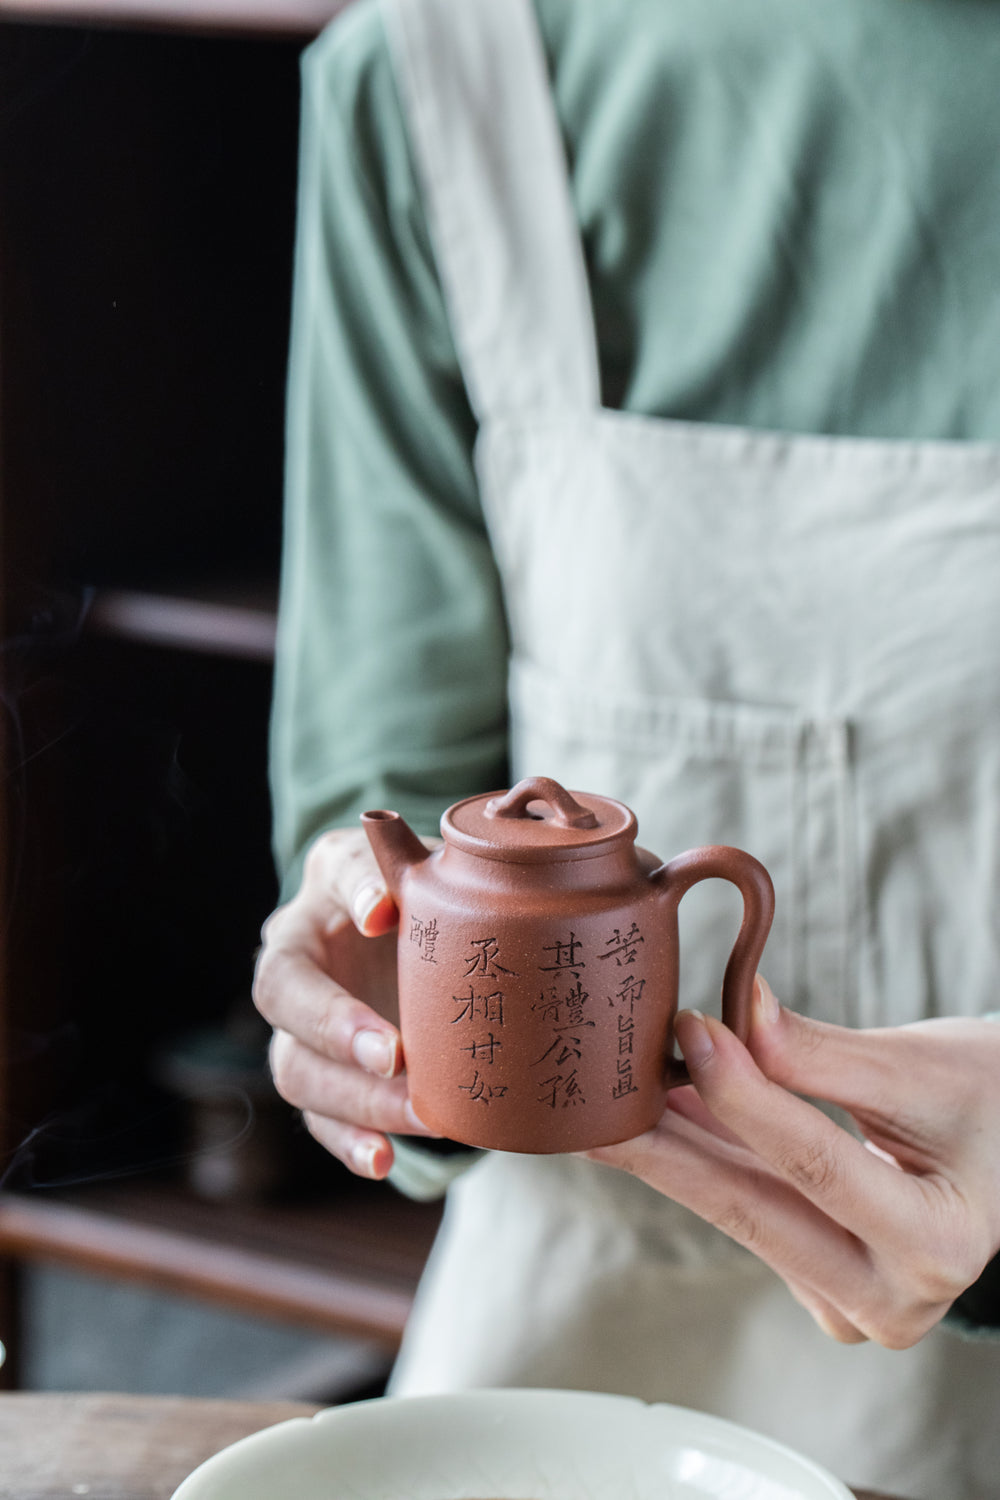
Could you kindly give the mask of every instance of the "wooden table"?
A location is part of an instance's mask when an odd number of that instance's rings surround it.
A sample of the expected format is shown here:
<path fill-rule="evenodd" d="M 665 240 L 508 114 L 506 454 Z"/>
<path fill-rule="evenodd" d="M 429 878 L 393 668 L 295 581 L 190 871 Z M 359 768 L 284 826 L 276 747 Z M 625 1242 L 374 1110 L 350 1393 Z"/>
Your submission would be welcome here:
<path fill-rule="evenodd" d="M 297 1403 L 269 1403 L 104 1394 L 68 1395 L 13 1393 L 0 1395 L 0 1500 L 168 1500 L 183 1478 L 209 1456 L 245 1435 L 290 1417 L 311 1415 L 317 1408 Z M 902 1500 L 858 1490 L 856 1500 Z"/>

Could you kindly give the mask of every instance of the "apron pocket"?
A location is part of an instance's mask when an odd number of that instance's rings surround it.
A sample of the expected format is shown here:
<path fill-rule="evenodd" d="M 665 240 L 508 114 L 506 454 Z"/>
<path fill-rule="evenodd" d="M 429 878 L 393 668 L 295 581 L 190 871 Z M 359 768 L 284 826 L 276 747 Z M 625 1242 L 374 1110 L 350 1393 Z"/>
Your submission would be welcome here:
<path fill-rule="evenodd" d="M 775 885 L 777 913 L 760 967 L 783 1003 L 842 1024 L 856 1023 L 857 916 L 849 726 L 842 720 L 815 721 L 788 707 L 663 697 L 623 699 L 590 684 L 569 683 L 520 658 L 510 665 L 511 762 L 514 776 L 549 775 L 576 789 L 614 796 L 635 810 L 639 825 L 638 842 L 664 860 L 700 844 L 730 844 L 747 850 L 767 867 Z M 741 900 L 734 886 L 714 879 L 695 886 L 680 903 L 681 1004 L 716 1011 L 723 971 L 741 920 Z"/>

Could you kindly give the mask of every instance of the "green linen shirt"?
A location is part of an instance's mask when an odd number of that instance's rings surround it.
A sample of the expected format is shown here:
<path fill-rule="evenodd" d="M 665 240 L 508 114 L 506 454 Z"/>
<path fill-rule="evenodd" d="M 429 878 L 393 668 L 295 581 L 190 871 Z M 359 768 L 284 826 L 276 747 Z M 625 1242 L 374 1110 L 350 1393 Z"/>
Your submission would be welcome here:
<path fill-rule="evenodd" d="M 802 432 L 935 439 L 1000 439 L 1000 6 L 987 0 L 536 0 L 594 303 L 605 405 L 652 415 Z M 475 429 L 454 350 L 378 8 L 358 0 L 305 54 L 299 212 L 288 400 L 286 533 L 272 743 L 275 845 L 287 895 L 297 887 L 304 848 L 323 828 L 354 823 L 364 806 L 394 806 L 427 834 L 453 799 L 506 783 L 506 638 L 503 603 L 480 506 L 472 458 Z"/>

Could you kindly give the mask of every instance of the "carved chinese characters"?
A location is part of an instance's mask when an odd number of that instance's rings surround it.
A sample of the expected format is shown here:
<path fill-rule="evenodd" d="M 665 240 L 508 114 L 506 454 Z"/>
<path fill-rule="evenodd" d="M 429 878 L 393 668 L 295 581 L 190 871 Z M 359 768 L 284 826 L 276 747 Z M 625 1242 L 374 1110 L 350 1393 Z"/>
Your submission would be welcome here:
<path fill-rule="evenodd" d="M 595 1028 L 595 1021 L 585 1015 L 585 1008 L 590 997 L 580 980 L 585 961 L 582 956 L 582 943 L 571 930 L 566 939 L 559 938 L 543 950 L 552 962 L 539 965 L 541 973 L 554 976 L 543 989 L 534 1010 L 540 1012 L 543 1025 L 551 1027 L 552 1039 L 533 1066 L 550 1075 L 539 1079 L 537 1101 L 553 1109 L 579 1105 L 585 1102 L 578 1064 L 582 1061 L 585 1032 Z"/>
<path fill-rule="evenodd" d="M 636 920 L 570 926 L 533 923 L 517 935 L 517 945 L 501 940 L 500 930 L 462 932 L 449 919 L 420 911 L 409 914 L 404 990 L 411 981 L 413 967 L 433 961 L 449 997 L 449 1008 L 435 1008 L 434 1017 L 407 1017 L 403 1038 L 409 1035 L 408 1066 L 413 1073 L 413 1036 L 418 1023 L 421 1037 L 435 1027 L 434 1054 L 451 1079 L 449 1090 L 466 1107 L 491 1114 L 478 1131 L 462 1130 L 462 1140 L 479 1133 L 514 1150 L 527 1124 L 540 1139 L 552 1133 L 552 1115 L 586 1110 L 589 1105 L 617 1106 L 624 1134 L 631 1133 L 626 1104 L 641 1099 L 639 1059 L 643 1045 L 648 1050 L 646 1075 L 652 1070 L 654 1085 L 664 1090 L 661 1034 L 641 1025 L 644 992 L 647 987 L 645 934 Z"/>
<path fill-rule="evenodd" d="M 473 938 L 464 959 L 466 977 L 471 980 L 468 993 L 453 996 L 454 1002 L 462 1008 L 451 1020 L 451 1025 L 465 1023 L 466 1029 L 478 1029 L 478 1036 L 462 1046 L 460 1051 L 471 1054 L 471 1063 L 475 1065 L 472 1080 L 458 1084 L 459 1089 L 469 1094 L 470 1100 L 486 1105 L 506 1097 L 509 1087 L 494 1076 L 497 1055 L 504 1042 L 494 1033 L 504 1027 L 504 998 L 502 988 L 489 989 L 493 982 L 516 977 L 498 959 L 499 946 L 495 937 Z"/>
<path fill-rule="evenodd" d="M 425 962 L 436 963 L 434 955 L 438 932 L 437 921 L 433 919 L 426 923 L 414 917 L 410 923 L 409 941 L 417 945 L 421 951 L 421 957 Z"/>
<path fill-rule="evenodd" d="M 646 981 L 640 970 L 636 969 L 622 976 L 616 976 L 616 987 L 608 1002 L 616 1012 L 618 1032 L 617 1078 L 613 1090 L 613 1097 L 622 1098 L 636 1091 L 633 1072 L 635 1029 L 635 1008 L 641 997 Z M 637 963 L 639 947 L 645 939 L 633 921 L 625 936 L 616 928 L 608 942 L 606 951 L 599 956 L 603 960 L 613 958 L 618 969 L 624 968 L 628 970 Z"/>

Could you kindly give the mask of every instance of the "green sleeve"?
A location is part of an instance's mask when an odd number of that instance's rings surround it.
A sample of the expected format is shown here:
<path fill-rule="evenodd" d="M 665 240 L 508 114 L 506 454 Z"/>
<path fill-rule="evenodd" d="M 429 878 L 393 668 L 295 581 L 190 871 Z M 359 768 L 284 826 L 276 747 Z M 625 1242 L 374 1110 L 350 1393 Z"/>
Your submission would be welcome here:
<path fill-rule="evenodd" d="M 483 521 L 472 459 L 475 432 L 434 267 L 379 14 L 362 2 L 332 26 L 305 54 L 297 232 L 288 388 L 285 525 L 271 747 L 276 856 L 286 897 L 297 888 L 305 848 L 324 828 L 353 824 L 365 807 L 390 806 L 402 812 L 420 833 L 435 833 L 442 809 L 458 797 L 506 783 L 506 632 L 498 580 Z"/>

